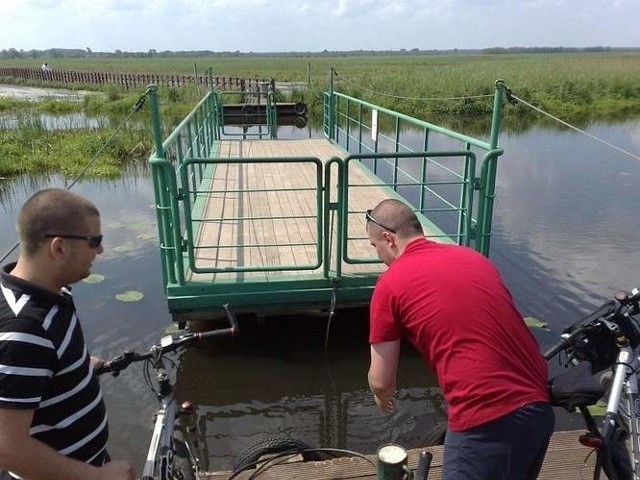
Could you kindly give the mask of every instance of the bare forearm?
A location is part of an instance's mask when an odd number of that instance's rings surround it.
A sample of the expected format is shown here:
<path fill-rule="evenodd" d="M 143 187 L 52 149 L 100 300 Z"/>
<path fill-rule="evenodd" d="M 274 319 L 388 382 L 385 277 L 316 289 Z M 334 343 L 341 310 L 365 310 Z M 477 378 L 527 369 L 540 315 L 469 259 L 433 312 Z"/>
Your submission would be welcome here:
<path fill-rule="evenodd" d="M 383 400 L 387 400 L 391 398 L 395 393 L 396 387 L 395 383 L 384 383 L 380 381 L 369 371 L 368 379 L 369 387 L 372 393 L 379 398 Z"/>
<path fill-rule="evenodd" d="M 14 439 L 0 443 L 0 455 L 1 467 L 11 471 L 28 480 L 83 480 L 96 479 L 100 477 L 98 473 L 99 469 L 83 462 L 71 459 L 60 454 L 45 444 L 30 437 L 19 440 Z"/>
<path fill-rule="evenodd" d="M 371 345 L 371 362 L 368 374 L 368 381 L 370 389 L 373 394 L 376 405 L 383 411 L 387 413 L 394 411 L 394 405 L 393 398 L 396 388 L 396 381 L 400 344 L 400 340 L 396 341 L 384 342 Z"/>

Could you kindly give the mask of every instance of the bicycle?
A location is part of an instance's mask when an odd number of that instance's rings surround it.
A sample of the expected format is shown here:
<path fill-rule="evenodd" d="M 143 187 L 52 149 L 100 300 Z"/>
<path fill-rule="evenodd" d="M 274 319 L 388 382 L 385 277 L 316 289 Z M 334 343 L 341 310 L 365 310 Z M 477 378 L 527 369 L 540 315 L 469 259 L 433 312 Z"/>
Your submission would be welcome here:
<path fill-rule="evenodd" d="M 230 327 L 199 333 L 193 333 L 186 330 L 162 337 L 159 343 L 152 346 L 144 354 L 133 351 L 126 351 L 94 370 L 99 375 L 111 372 L 115 377 L 132 363 L 145 361 L 144 376 L 145 382 L 156 395 L 160 404 L 155 416 L 154 427 L 148 452 L 140 480 L 195 480 L 198 472 L 202 470 L 202 462 L 190 435 L 195 429 L 192 406 L 188 401 L 178 405 L 173 393 L 173 385 L 162 358 L 166 355 L 216 337 L 237 335 L 239 330 L 237 319 L 228 305 L 224 305 Z M 151 368 L 155 373 L 156 389 L 151 378 Z M 186 425 L 182 425 L 180 420 L 187 419 Z"/>
<path fill-rule="evenodd" d="M 607 302 L 590 315 L 564 329 L 559 342 L 544 353 L 544 357 L 548 360 L 561 353 L 565 353 L 567 371 L 551 379 L 549 383 L 552 403 L 571 412 L 578 409 L 585 422 L 588 432 L 580 437 L 580 443 L 596 450 L 596 464 L 593 478 L 598 479 L 602 470 L 610 480 L 640 480 L 640 414 L 638 400 L 638 372 L 640 368 L 640 319 L 634 317 L 640 313 L 640 291 L 636 288 L 629 293 L 616 292 L 614 300 Z M 608 400 L 601 430 L 588 409 L 604 396 Z M 593 375 L 601 375 L 598 382 Z M 630 439 L 630 452 L 626 445 Z"/>

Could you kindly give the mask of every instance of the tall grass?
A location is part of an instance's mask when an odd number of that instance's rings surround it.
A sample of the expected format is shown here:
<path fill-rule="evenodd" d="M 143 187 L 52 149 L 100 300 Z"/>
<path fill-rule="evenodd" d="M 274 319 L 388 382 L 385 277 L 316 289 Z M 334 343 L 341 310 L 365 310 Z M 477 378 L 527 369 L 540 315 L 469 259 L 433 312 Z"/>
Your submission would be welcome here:
<path fill-rule="evenodd" d="M 327 89 L 330 68 L 335 68 L 334 89 L 381 106 L 453 128 L 490 118 L 495 79 L 503 79 L 514 95 L 553 114 L 568 120 L 581 121 L 591 118 L 614 119 L 623 114 L 640 114 L 640 54 L 636 52 L 606 52 L 602 53 L 579 53 L 476 55 L 355 56 L 315 57 L 303 56 L 191 58 L 99 59 L 54 59 L 52 68 L 81 70 L 192 74 L 195 61 L 201 74 L 211 65 L 215 75 L 257 78 L 273 78 L 277 81 L 307 81 L 311 88 L 296 91 L 280 100 L 307 102 L 314 118 L 322 113 L 322 92 Z M 96 153 L 100 145 L 130 112 L 143 91 L 126 93 L 116 86 L 106 86 L 79 102 L 48 100 L 37 103 L 0 97 L 0 112 L 18 116 L 19 128 L 11 128 L 0 120 L 0 176 L 16 175 L 26 171 L 35 172 L 61 171 L 69 175 L 77 173 Z M 89 173 L 95 175 L 117 175 L 122 164 L 132 158 L 145 158 L 152 146 L 148 108 L 136 114 L 134 123 L 120 134 Z M 169 131 L 189 112 L 205 92 L 195 87 L 159 89 L 162 112 Z M 107 117 L 111 126 L 94 129 L 76 128 L 72 131 L 50 131 L 41 124 L 39 114 L 43 112 L 57 114 L 79 112 Z M 522 103 L 505 107 L 505 115 L 512 117 L 509 124 L 524 127 L 535 118 L 536 113 Z M 35 60 L 0 60 L 0 66 L 40 67 Z"/>
<path fill-rule="evenodd" d="M 327 88 L 329 68 L 337 70 L 336 86 L 339 90 L 421 118 L 432 115 L 483 115 L 490 111 L 492 102 L 475 100 L 445 102 L 431 99 L 491 94 L 496 79 L 503 79 L 516 95 L 557 115 L 582 115 L 586 113 L 613 115 L 619 110 L 640 112 L 640 52 L 583 52 L 578 53 L 521 54 L 414 55 L 312 56 L 271 56 L 138 58 L 106 59 L 93 58 L 75 59 L 62 58 L 51 61 L 54 68 L 77 70 L 193 74 L 195 62 L 201 74 L 211 66 L 215 75 L 260 78 L 273 78 L 279 81 L 310 81 L 313 93 L 305 99 L 310 104 L 316 103 L 313 97 Z M 39 68 L 39 60 L 0 60 L 0 66 L 19 66 Z M 528 111 L 520 105 L 509 113 L 523 114 Z"/>

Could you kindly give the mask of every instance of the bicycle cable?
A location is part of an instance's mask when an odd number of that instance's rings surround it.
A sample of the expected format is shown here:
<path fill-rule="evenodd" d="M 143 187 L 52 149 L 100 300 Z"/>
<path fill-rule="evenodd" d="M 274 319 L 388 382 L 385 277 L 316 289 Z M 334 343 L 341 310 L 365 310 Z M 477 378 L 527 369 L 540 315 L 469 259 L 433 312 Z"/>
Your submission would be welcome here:
<path fill-rule="evenodd" d="M 269 468 L 279 465 L 296 456 L 303 453 L 311 452 L 342 453 L 364 459 L 375 468 L 377 467 L 373 461 L 363 454 L 351 450 L 321 447 L 319 448 L 293 449 L 289 449 L 283 452 L 278 453 L 269 458 L 248 477 L 247 480 L 253 480 Z M 257 461 L 249 464 L 240 469 L 227 478 L 227 480 L 232 480 L 238 476 L 241 473 L 251 468 L 255 467 L 259 462 L 259 458 Z M 338 456 L 334 455 L 334 459 Z"/>
<path fill-rule="evenodd" d="M 138 99 L 132 108 L 131 112 L 127 116 L 117 127 L 109 138 L 103 143 L 95 154 L 76 176 L 70 184 L 65 187 L 66 190 L 71 190 L 85 174 L 92 165 L 96 162 L 98 158 L 115 137 L 124 127 L 134 114 L 140 111 L 145 104 L 147 96 L 151 89 L 148 86 Z M 2 263 L 17 249 L 21 242 L 17 241 L 0 259 L 0 263 Z"/>

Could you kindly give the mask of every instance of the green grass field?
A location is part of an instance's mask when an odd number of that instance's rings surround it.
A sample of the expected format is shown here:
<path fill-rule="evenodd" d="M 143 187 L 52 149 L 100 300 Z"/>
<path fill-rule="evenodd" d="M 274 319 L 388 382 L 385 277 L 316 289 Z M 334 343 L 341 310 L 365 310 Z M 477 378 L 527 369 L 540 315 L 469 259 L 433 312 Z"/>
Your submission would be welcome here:
<path fill-rule="evenodd" d="M 193 74 L 195 63 L 200 74 L 212 67 L 214 75 L 259 78 L 273 78 L 279 81 L 311 81 L 314 90 L 319 91 L 327 87 L 330 67 L 334 68 L 338 75 L 335 79 L 336 89 L 412 115 L 439 114 L 486 114 L 490 108 L 490 102 L 447 103 L 430 99 L 491 94 L 496 79 L 503 79 L 516 95 L 554 114 L 572 116 L 590 114 L 614 115 L 624 111 L 640 113 L 640 52 L 635 52 L 444 55 L 330 56 L 227 56 L 198 58 L 188 57 L 125 58 L 112 59 L 90 58 L 77 59 L 69 58 L 50 59 L 49 63 L 55 69 L 182 74 Z M 13 66 L 39 68 L 42 59 L 0 60 L 0 66 Z"/>
<path fill-rule="evenodd" d="M 601 52 L 590 53 L 360 56 L 254 56 L 193 58 L 189 57 L 160 58 L 80 59 L 61 58 L 48 60 L 53 69 L 181 74 L 194 74 L 194 62 L 201 75 L 211 66 L 215 75 L 254 78 L 274 78 L 277 82 L 292 81 L 311 82 L 311 90 L 296 91 L 288 101 L 307 101 L 315 118 L 322 113 L 321 92 L 327 89 L 330 69 L 335 68 L 334 85 L 336 90 L 387 108 L 456 129 L 459 124 L 490 121 L 495 79 L 503 79 L 515 95 L 553 115 L 574 123 L 596 120 L 605 121 L 640 113 L 640 52 Z M 12 176 L 27 172 L 62 171 L 73 175 L 83 159 L 97 154 L 96 131 L 51 132 L 45 129 L 37 118 L 39 112 L 60 113 L 80 111 L 96 115 L 125 115 L 131 108 L 140 92 L 124 94 L 114 85 L 102 89 L 108 95 L 88 97 L 82 105 L 54 101 L 41 102 L 34 108 L 31 102 L 0 99 L 0 112 L 23 112 L 18 129 L 0 124 L 0 147 L 4 153 L 0 176 Z M 102 170 L 92 171 L 92 175 L 116 176 L 122 163 L 133 157 L 144 158 L 151 147 L 149 127 L 136 131 L 129 131 L 117 145 L 104 154 L 109 161 L 102 163 Z M 160 91 L 163 117 L 175 125 L 188 113 L 201 95 L 193 88 L 170 88 Z M 524 104 L 505 107 L 504 114 L 511 118 L 510 125 L 524 128 L 542 117 Z M 0 60 L 0 67 L 39 68 L 42 59 L 25 60 Z M 100 136 L 108 135 L 108 129 L 100 129 Z M 473 99 L 461 97 L 483 96 Z"/>

